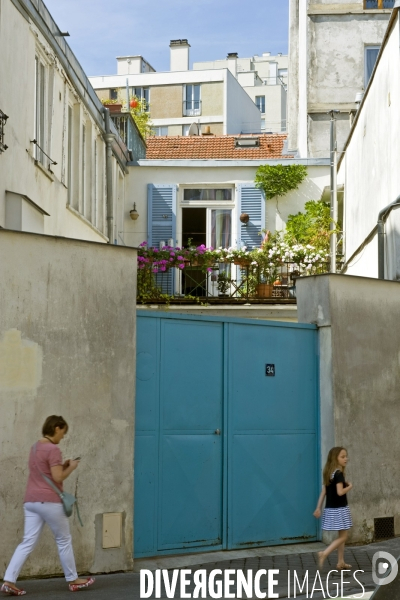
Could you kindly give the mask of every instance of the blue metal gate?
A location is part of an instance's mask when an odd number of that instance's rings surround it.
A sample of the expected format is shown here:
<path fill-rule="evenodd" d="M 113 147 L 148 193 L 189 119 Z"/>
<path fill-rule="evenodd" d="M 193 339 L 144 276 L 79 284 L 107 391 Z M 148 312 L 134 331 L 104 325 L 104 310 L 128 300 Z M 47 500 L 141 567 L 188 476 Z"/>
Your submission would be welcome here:
<path fill-rule="evenodd" d="M 298 324 L 224 318 L 149 313 L 138 316 L 134 518 L 134 557 L 199 550 L 242 548 L 317 539 L 317 523 L 312 514 L 317 493 L 318 469 L 317 334 L 315 326 Z"/>

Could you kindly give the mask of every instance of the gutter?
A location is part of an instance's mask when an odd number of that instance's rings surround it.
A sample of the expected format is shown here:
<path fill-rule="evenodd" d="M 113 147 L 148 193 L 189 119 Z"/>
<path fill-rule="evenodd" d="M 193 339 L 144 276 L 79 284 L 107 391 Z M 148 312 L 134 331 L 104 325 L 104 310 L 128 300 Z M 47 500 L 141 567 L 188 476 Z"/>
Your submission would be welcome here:
<path fill-rule="evenodd" d="M 112 147 L 116 136 L 111 131 L 111 122 L 109 109 L 103 106 L 103 110 L 105 127 L 105 134 L 103 135 L 106 145 L 106 173 L 107 213 L 107 226 L 108 244 L 115 244 L 116 242 L 113 235 L 114 219 L 114 208 L 113 189 L 112 166 L 112 158 L 113 152 Z"/>

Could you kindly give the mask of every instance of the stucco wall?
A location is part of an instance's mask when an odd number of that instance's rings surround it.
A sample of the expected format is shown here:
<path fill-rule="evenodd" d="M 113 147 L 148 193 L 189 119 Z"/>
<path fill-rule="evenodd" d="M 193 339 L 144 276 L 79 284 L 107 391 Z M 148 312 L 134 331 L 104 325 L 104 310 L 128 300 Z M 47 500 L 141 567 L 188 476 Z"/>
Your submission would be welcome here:
<path fill-rule="evenodd" d="M 226 109 L 225 113 L 226 117 L 226 134 L 253 133 L 257 133 L 261 131 L 261 113 L 257 107 L 242 87 L 238 83 L 233 75 L 228 71 L 226 71 Z"/>
<path fill-rule="evenodd" d="M 344 184 L 345 196 L 344 207 L 345 251 L 346 261 L 350 259 L 376 225 L 379 211 L 393 201 L 400 193 L 400 171 L 398 167 L 398 158 L 400 154 L 400 53 L 399 49 L 400 35 L 398 12 L 372 81 L 360 110 L 339 171 L 338 180 Z M 398 244 L 400 224 L 400 211 L 393 211 L 386 224 L 386 276 L 390 279 L 400 279 L 400 271 L 399 267 L 400 251 Z M 377 240 L 376 235 L 363 250 L 356 255 L 350 264 L 347 272 L 351 274 L 377 277 Z"/>
<path fill-rule="evenodd" d="M 400 480 L 399 476 L 400 442 L 398 431 L 400 424 L 399 410 L 400 366 L 400 338 L 395 332 L 395 325 L 400 319 L 400 283 L 342 275 L 322 275 L 313 277 L 301 278 L 297 281 L 298 322 L 315 323 L 319 326 L 320 344 L 321 433 L 322 465 L 326 459 L 327 451 L 334 445 L 344 445 L 348 450 L 350 458 L 347 478 L 355 485 L 348 497 L 354 524 L 350 539 L 355 542 L 372 541 L 375 517 L 395 516 L 395 534 L 400 535 Z"/>
<path fill-rule="evenodd" d="M 239 167 L 234 164 L 230 167 L 176 167 L 146 166 L 136 167 L 127 181 L 129 188 L 127 192 L 127 198 L 134 198 L 140 216 L 137 221 L 132 221 L 129 216 L 129 212 L 133 206 L 126 204 L 123 239 L 126 245 L 137 246 L 147 239 L 147 187 L 148 183 L 157 184 L 177 184 L 181 187 L 178 193 L 178 210 L 183 188 L 185 184 L 191 185 L 196 184 L 212 187 L 213 184 L 226 184 L 234 187 L 237 183 L 254 182 L 257 166 L 245 166 Z M 285 226 L 288 215 L 301 211 L 307 201 L 312 199 L 316 200 L 320 199 L 324 187 L 329 184 L 329 166 L 309 166 L 308 171 L 308 176 L 298 189 L 283 198 L 268 200 L 266 206 L 266 227 L 272 231 L 278 230 Z M 233 226 L 236 227 L 236 215 L 233 214 Z"/>
<path fill-rule="evenodd" d="M 166 118 L 181 118 L 183 115 L 183 85 L 166 85 L 164 86 L 155 86 L 151 88 L 150 97 L 150 107 L 151 117 L 155 119 Z"/>
<path fill-rule="evenodd" d="M 357 92 L 362 92 L 365 86 L 364 76 L 365 62 L 364 54 L 366 45 L 381 45 L 391 14 L 391 10 L 363 10 L 363 0 L 352 2 L 345 0 L 326 1 L 290 0 L 289 47 L 289 99 L 288 116 L 289 148 L 299 148 L 301 156 L 320 157 L 329 156 L 329 117 L 326 113 L 330 110 L 337 109 L 343 113 L 339 118 L 337 131 L 339 149 L 342 149 L 349 132 L 349 111 L 356 109 L 355 98 Z M 306 108 L 308 125 L 305 129 L 305 117 L 302 102 Z"/>
<path fill-rule="evenodd" d="M 23 533 L 23 500 L 28 471 L 27 464 L 30 446 L 40 437 L 42 424 L 49 414 L 62 414 L 71 427 L 60 447 L 65 458 L 82 457 L 80 466 L 64 483 L 66 491 L 77 494 L 84 526 L 82 530 L 75 515 L 70 520 L 78 571 L 95 572 L 130 569 L 132 565 L 133 464 L 134 428 L 136 251 L 132 249 L 2 230 L 0 234 L 0 254 L 9 258 L 0 262 L 0 403 L 2 415 L 0 429 L 0 510 L 2 517 L 2 533 L 0 537 L 0 560 L 3 571 Z M 46 529 L 33 556 L 21 574 L 27 576 L 60 574 L 61 570 L 54 541 Z M 123 512 L 123 540 L 122 549 L 102 550 L 102 513 Z"/>
<path fill-rule="evenodd" d="M 201 91 L 202 113 L 204 115 L 208 115 L 213 116 L 222 115 L 224 111 L 224 89 L 223 82 L 215 82 L 211 83 L 203 83 L 201 86 Z"/>

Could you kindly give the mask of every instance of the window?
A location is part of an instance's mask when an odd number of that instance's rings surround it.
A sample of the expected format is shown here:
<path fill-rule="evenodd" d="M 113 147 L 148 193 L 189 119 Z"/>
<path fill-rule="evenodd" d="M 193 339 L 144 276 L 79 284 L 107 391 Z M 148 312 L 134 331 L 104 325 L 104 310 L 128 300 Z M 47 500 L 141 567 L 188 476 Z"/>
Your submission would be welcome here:
<path fill-rule="evenodd" d="M 187 124 L 182 126 L 182 135 L 184 136 L 188 136 L 189 134 L 189 130 L 191 125 Z"/>
<path fill-rule="evenodd" d="M 73 112 L 72 107 L 68 104 L 68 151 L 67 149 L 68 157 L 68 174 L 67 178 L 68 196 L 68 204 L 72 204 L 72 155 L 73 139 L 72 135 L 73 127 Z"/>
<path fill-rule="evenodd" d="M 132 95 L 133 95 L 140 99 L 145 101 L 145 105 L 147 111 L 148 110 L 150 101 L 150 88 L 142 87 L 133 87 L 132 90 Z"/>
<path fill-rule="evenodd" d="M 168 126 L 159 126 L 153 128 L 155 133 L 155 136 L 168 136 Z"/>
<path fill-rule="evenodd" d="M 365 86 L 366 88 L 370 79 L 380 50 L 380 46 L 367 46 L 365 49 Z"/>
<path fill-rule="evenodd" d="M 390 9 L 394 7 L 394 0 L 364 0 L 364 9 Z"/>
<path fill-rule="evenodd" d="M 266 123 L 265 118 L 263 119 L 261 119 L 261 131 L 265 131 L 266 127 Z"/>
<path fill-rule="evenodd" d="M 201 101 L 200 96 L 201 92 L 201 88 L 200 84 L 189 84 L 184 86 L 183 116 L 196 116 L 201 115 Z"/>
<path fill-rule="evenodd" d="M 35 159 L 44 165 L 45 159 L 46 143 L 45 134 L 46 130 L 45 126 L 46 112 L 45 94 L 46 86 L 46 69 L 44 64 L 37 55 L 35 58 L 35 134 L 35 139 L 37 143 L 35 146 Z"/>
<path fill-rule="evenodd" d="M 206 188 L 202 189 L 184 189 L 184 201 L 232 201 L 232 189 L 228 188 L 215 189 Z"/>
<path fill-rule="evenodd" d="M 86 204 L 86 163 L 86 129 L 85 125 L 82 125 L 82 136 L 81 159 L 81 190 L 82 208 L 81 210 L 82 214 L 85 214 Z"/>
<path fill-rule="evenodd" d="M 116 89 L 110 89 L 109 92 L 109 96 L 110 100 L 117 100 L 118 98 L 118 90 Z"/>
<path fill-rule="evenodd" d="M 255 102 L 257 106 L 261 113 L 265 113 L 265 96 L 256 96 L 255 98 Z"/>

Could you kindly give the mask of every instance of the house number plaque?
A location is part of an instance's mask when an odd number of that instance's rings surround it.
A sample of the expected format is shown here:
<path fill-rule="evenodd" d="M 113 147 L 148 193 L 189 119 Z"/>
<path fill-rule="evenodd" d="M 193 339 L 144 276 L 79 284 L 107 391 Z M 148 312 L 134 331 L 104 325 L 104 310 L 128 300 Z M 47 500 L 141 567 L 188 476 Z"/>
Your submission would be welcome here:
<path fill-rule="evenodd" d="M 265 369 L 265 375 L 268 377 L 274 377 L 275 375 L 275 364 L 266 364 Z"/>

